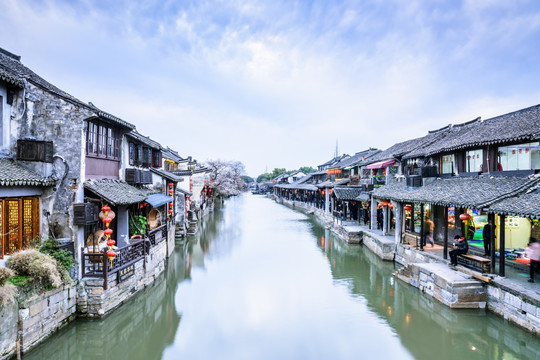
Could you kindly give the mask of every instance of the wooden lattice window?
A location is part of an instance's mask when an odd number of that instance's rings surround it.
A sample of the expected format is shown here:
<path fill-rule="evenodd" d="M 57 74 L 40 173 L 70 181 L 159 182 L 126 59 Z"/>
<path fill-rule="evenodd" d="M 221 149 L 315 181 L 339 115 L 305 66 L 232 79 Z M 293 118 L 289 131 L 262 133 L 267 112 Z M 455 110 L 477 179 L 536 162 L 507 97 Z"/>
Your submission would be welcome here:
<path fill-rule="evenodd" d="M 35 247 L 35 241 L 39 239 L 40 222 L 39 207 L 40 205 L 39 198 L 29 197 L 24 198 L 16 198 L 0 199 L 0 227 L 2 236 L 1 240 L 2 256 L 5 254 L 8 255 L 20 250 Z"/>

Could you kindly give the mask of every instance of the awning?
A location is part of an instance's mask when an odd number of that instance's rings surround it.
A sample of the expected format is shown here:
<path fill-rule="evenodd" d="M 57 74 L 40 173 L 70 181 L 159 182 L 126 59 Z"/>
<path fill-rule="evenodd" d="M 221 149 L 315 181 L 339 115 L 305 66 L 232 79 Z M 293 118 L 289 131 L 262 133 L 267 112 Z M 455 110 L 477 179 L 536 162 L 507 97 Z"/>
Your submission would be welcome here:
<path fill-rule="evenodd" d="M 172 198 L 161 193 L 156 193 L 158 194 L 152 194 L 148 196 L 145 201 L 153 207 L 155 208 L 166 204 L 172 201 Z"/>
<path fill-rule="evenodd" d="M 374 163 L 367 166 L 367 169 L 378 169 L 387 167 L 393 165 L 395 162 L 394 158 L 390 160 L 387 160 Z"/>

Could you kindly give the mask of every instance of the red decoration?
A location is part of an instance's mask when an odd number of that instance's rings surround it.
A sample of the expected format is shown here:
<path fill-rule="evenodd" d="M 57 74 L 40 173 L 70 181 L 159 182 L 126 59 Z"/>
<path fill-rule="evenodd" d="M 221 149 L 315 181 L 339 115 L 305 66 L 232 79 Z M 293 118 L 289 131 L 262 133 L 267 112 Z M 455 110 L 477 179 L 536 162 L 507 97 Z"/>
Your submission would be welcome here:
<path fill-rule="evenodd" d="M 107 246 L 111 247 L 116 244 L 115 240 L 109 239 L 107 242 Z"/>
<path fill-rule="evenodd" d="M 460 219 L 463 221 L 467 221 L 470 220 L 471 216 L 468 214 L 465 213 L 460 215 Z"/>
<path fill-rule="evenodd" d="M 108 228 L 104 230 L 104 234 L 109 236 L 110 235 L 113 233 L 113 230 L 109 228 Z"/>
<path fill-rule="evenodd" d="M 171 210 L 170 208 L 168 211 L 169 214 L 172 214 L 173 212 L 172 208 Z"/>
<path fill-rule="evenodd" d="M 103 212 L 107 212 L 111 210 L 111 209 L 108 205 L 104 205 L 101 209 Z"/>
<path fill-rule="evenodd" d="M 104 217 L 106 218 L 102 218 L 104 219 L 102 220 L 105 225 L 108 226 L 112 220 L 112 219 L 108 217 Z"/>
<path fill-rule="evenodd" d="M 393 205 L 390 201 L 388 204 L 388 207 L 391 209 L 393 209 Z"/>
<path fill-rule="evenodd" d="M 383 207 L 388 205 L 388 202 L 386 201 L 382 201 L 381 204 Z"/>
<path fill-rule="evenodd" d="M 412 210 L 412 206 L 408 204 L 404 206 L 404 208 L 407 212 L 408 211 Z"/>

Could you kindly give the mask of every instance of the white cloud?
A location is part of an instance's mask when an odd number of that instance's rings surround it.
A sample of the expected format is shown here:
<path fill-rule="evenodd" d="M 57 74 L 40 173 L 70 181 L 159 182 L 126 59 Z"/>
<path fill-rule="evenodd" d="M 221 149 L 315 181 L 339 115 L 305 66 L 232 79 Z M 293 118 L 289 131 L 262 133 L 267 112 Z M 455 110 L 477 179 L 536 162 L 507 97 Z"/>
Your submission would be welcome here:
<path fill-rule="evenodd" d="M 14 37 L 4 37 L 0 46 L 22 55 L 23 62 L 56 85 L 84 101 L 91 101 L 105 110 L 135 124 L 145 135 L 201 160 L 229 155 L 245 163 L 250 174 L 256 176 L 268 166 L 292 168 L 323 163 L 332 155 L 337 139 L 342 150 L 351 153 L 373 146 L 385 148 L 396 142 L 423 135 L 430 129 L 445 125 L 449 119 L 470 118 L 469 113 L 481 113 L 487 109 L 515 109 L 536 103 L 539 69 L 528 69 L 529 77 L 519 72 L 519 63 L 535 56 L 534 37 L 538 36 L 540 16 L 538 11 L 496 2 L 466 2 L 461 9 L 453 3 L 393 2 L 334 2 L 313 4 L 282 2 L 269 3 L 256 1 L 196 2 L 184 7 L 176 2 L 120 2 L 98 8 L 91 2 L 66 3 L 59 1 L 47 1 L 36 7 L 34 3 L 12 0 L 4 4 L 0 17 L 0 34 L 15 33 Z"/>

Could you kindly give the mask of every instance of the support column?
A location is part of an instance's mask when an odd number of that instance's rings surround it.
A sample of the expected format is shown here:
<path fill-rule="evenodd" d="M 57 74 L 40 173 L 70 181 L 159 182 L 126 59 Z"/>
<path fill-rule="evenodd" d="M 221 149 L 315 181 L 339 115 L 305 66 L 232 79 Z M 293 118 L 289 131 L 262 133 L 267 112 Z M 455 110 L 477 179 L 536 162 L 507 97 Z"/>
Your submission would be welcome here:
<path fill-rule="evenodd" d="M 492 224 L 490 232 L 490 249 L 491 269 L 491 273 L 495 273 L 495 265 L 496 261 L 495 250 L 495 235 L 496 231 L 495 220 L 495 214 L 488 214 L 488 221 L 492 220 L 491 221 L 491 225 Z M 503 250 L 502 254 L 504 254 Z M 501 250 L 500 253 L 501 254 Z"/>
<path fill-rule="evenodd" d="M 330 201 L 328 189 L 325 188 L 325 213 L 331 212 L 330 211 L 330 204 L 329 199 Z"/>
<path fill-rule="evenodd" d="M 387 235 L 387 231 L 388 227 L 387 225 L 388 221 L 388 206 L 383 206 L 382 209 L 383 219 L 382 232 L 383 236 Z"/>
<path fill-rule="evenodd" d="M 395 210 L 395 243 L 397 244 L 401 243 L 402 234 L 403 212 L 403 207 L 401 203 L 396 202 L 392 202 L 393 205 Z"/>
<path fill-rule="evenodd" d="M 372 230 L 376 230 L 377 228 L 377 202 L 376 200 L 372 198 L 371 203 L 371 214 L 370 229 Z"/>
<path fill-rule="evenodd" d="M 500 227 L 499 225 L 500 230 L 500 234 L 499 239 L 500 237 L 499 254 L 500 254 L 499 259 L 499 275 L 501 276 L 505 276 L 505 215 L 499 215 Z"/>
<path fill-rule="evenodd" d="M 421 216 L 421 220 L 420 239 L 420 249 L 421 251 L 425 250 L 423 248 L 424 228 L 424 204 L 422 204 L 424 203 L 420 204 Z"/>
<path fill-rule="evenodd" d="M 443 253 L 443 257 L 444 259 L 448 259 L 448 208 L 446 205 L 444 208 L 444 231 L 443 248 L 444 246 Z"/>

